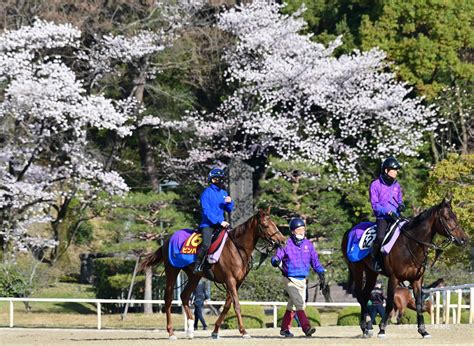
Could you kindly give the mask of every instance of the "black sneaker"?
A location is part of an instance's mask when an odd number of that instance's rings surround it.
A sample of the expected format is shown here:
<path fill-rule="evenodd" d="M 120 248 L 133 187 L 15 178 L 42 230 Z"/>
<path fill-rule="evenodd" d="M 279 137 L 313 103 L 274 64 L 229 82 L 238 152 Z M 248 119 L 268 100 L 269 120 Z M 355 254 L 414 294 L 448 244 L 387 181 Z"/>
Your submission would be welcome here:
<path fill-rule="evenodd" d="M 294 337 L 294 334 L 292 333 L 288 330 L 281 330 L 280 333 L 280 335 L 286 337 L 290 338 Z"/>
<path fill-rule="evenodd" d="M 314 327 L 310 327 L 305 331 L 304 332 L 307 337 L 311 337 L 313 333 L 314 334 L 316 330 Z"/>

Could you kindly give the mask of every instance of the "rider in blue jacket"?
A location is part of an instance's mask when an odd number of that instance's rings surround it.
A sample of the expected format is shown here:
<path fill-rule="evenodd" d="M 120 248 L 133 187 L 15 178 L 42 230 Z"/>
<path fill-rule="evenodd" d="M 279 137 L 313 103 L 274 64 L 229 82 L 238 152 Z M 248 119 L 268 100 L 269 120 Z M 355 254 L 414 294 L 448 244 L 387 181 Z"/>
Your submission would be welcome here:
<path fill-rule="evenodd" d="M 224 218 L 224 211 L 231 212 L 233 209 L 234 203 L 228 193 L 223 189 L 225 174 L 223 170 L 218 168 L 213 168 L 208 175 L 208 181 L 210 184 L 203 192 L 200 198 L 200 202 L 202 210 L 202 220 L 199 228 L 202 235 L 202 241 L 196 265 L 193 273 L 200 273 L 203 269 L 204 259 L 210 246 L 213 232 L 218 229 L 222 228 L 226 228 L 230 225 Z"/>

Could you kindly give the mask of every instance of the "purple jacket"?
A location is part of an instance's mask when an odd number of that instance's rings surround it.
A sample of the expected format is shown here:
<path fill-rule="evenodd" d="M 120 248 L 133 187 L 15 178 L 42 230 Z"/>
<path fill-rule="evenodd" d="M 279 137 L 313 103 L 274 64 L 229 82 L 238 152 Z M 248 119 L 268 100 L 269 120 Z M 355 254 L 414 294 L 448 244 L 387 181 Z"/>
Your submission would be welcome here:
<path fill-rule="evenodd" d="M 402 190 L 400 185 L 396 179 L 390 186 L 385 183 L 383 179 L 380 176 L 371 183 L 369 192 L 370 196 L 370 200 L 374 214 L 378 218 L 384 218 L 389 212 L 393 212 L 398 215 L 397 207 L 402 203 Z"/>
<path fill-rule="evenodd" d="M 282 262 L 282 271 L 284 276 L 297 278 L 300 279 L 304 279 L 309 275 L 310 264 L 315 272 L 320 273 L 325 271 L 319 260 L 318 255 L 312 243 L 306 239 L 302 240 L 300 244 L 296 245 L 292 238 L 290 237 L 287 242 L 286 246 L 278 249 L 276 255 L 272 257 L 272 261 L 277 260 Z"/>

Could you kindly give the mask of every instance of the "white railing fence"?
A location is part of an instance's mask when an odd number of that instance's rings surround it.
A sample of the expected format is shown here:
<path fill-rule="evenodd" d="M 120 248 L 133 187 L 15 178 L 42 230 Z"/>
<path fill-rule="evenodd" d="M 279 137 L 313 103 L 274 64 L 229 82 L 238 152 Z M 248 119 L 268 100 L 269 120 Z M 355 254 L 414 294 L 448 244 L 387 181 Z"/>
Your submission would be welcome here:
<path fill-rule="evenodd" d="M 453 323 L 460 323 L 462 309 L 469 309 L 469 323 L 472 324 L 474 319 L 474 284 L 448 287 L 426 290 L 425 292 L 429 293 L 433 302 L 431 314 L 431 324 L 441 324 L 441 307 L 443 310 L 443 322 L 448 325 L 451 314 L 453 317 Z M 14 298 L 0 297 L 0 302 L 3 301 L 9 302 L 9 326 L 14 328 L 14 302 L 41 302 L 74 303 L 85 303 L 96 304 L 97 308 L 97 329 L 102 329 L 101 308 L 101 304 L 143 304 L 147 303 L 154 304 L 164 304 L 164 300 L 108 299 L 41 298 Z M 286 306 L 287 302 L 270 302 L 248 301 L 241 301 L 240 305 L 252 305 L 272 307 L 273 311 L 273 327 L 277 329 L 277 306 Z M 354 306 L 358 307 L 359 303 L 319 302 L 308 302 L 306 306 L 325 307 L 347 307 Z M 454 291 L 457 295 L 458 299 L 457 304 L 450 304 L 451 295 Z M 462 304 L 462 299 L 465 294 L 469 294 L 469 299 L 470 305 Z M 215 305 L 224 305 L 225 301 L 209 301 L 208 304 Z M 183 321 L 184 329 L 187 330 L 187 320 L 183 309 Z M 181 300 L 173 300 L 172 304 L 176 306 L 182 306 Z M 440 298 L 442 292 L 444 298 L 442 305 Z"/>
<path fill-rule="evenodd" d="M 431 324 L 449 324 L 452 315 L 452 323 L 457 324 L 461 323 L 461 319 L 462 309 L 469 309 L 469 318 L 468 322 L 472 325 L 474 318 L 474 284 L 464 284 L 466 285 L 451 286 L 439 288 L 435 288 L 424 290 L 425 293 L 429 293 L 432 304 L 430 315 L 431 315 Z M 457 295 L 457 302 L 453 304 L 451 301 L 451 295 L 453 294 Z M 469 304 L 462 304 L 462 299 L 469 296 Z M 441 296 L 443 296 L 443 300 L 441 303 Z"/>

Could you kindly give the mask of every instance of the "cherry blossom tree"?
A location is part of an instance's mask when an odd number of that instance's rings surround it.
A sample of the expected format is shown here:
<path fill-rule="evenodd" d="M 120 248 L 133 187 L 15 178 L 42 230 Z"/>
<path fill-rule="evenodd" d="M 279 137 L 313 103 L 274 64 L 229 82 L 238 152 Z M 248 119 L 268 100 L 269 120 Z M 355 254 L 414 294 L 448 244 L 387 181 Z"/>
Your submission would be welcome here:
<path fill-rule="evenodd" d="M 384 53 L 376 48 L 366 52 L 355 51 L 351 54 L 334 57 L 333 52 L 341 43 L 340 37 L 326 47 L 313 41 L 310 34 L 302 34 L 306 25 L 301 16 L 304 8 L 292 15 L 285 15 L 280 12 L 282 5 L 257 0 L 251 4 L 231 9 L 219 15 L 218 27 L 235 35 L 236 46 L 226 53 L 228 68 L 226 76 L 229 86 L 235 86 L 235 90 L 214 113 L 193 113 L 188 119 L 191 127 L 198 136 L 197 141 L 183 165 L 183 169 L 191 164 L 235 157 L 248 158 L 254 155 L 276 155 L 282 159 L 304 161 L 325 167 L 336 177 L 351 180 L 356 176 L 358 163 L 364 158 L 391 155 L 415 155 L 425 133 L 437 126 L 434 110 L 425 106 L 420 98 L 410 98 L 411 87 L 396 80 Z"/>
<path fill-rule="evenodd" d="M 120 136 L 131 135 L 134 108 L 134 100 L 113 101 L 99 94 L 93 95 L 87 93 L 73 71 L 61 58 L 60 53 L 78 51 L 81 32 L 67 24 L 56 24 L 37 20 L 34 25 L 22 27 L 18 30 L 4 32 L 0 37 L 0 80 L 2 84 L 2 101 L 0 105 L 1 138 L 0 157 L 0 199 L 1 221 L 0 232 L 5 261 L 12 260 L 17 251 L 33 250 L 56 247 L 59 239 L 58 230 L 73 201 L 79 201 L 84 209 L 99 198 L 99 194 L 119 195 L 124 193 L 129 189 L 117 172 L 104 170 L 102 164 L 89 149 L 87 135 L 89 128 L 104 129 L 116 132 Z M 43 224 L 47 224 L 53 229 L 53 238 L 49 237 Z"/>

